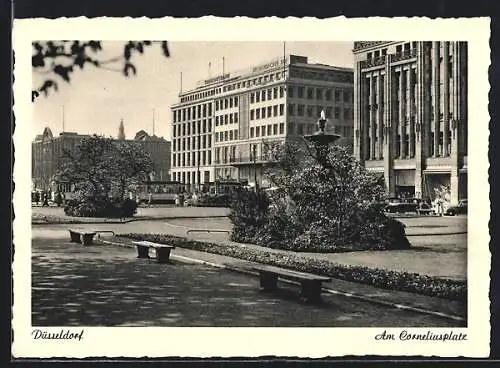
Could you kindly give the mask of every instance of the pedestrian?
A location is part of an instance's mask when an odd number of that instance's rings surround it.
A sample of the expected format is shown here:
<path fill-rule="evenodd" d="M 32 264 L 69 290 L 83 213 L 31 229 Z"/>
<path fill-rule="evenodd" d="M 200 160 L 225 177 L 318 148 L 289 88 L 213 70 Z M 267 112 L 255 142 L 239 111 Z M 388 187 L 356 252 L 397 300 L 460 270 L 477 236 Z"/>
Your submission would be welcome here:
<path fill-rule="evenodd" d="M 40 193 L 37 191 L 35 191 L 34 196 L 34 200 L 37 206 L 38 206 L 38 205 L 40 201 Z"/>
<path fill-rule="evenodd" d="M 152 194 L 150 191 L 148 194 L 148 207 L 151 207 L 152 201 Z"/>
<path fill-rule="evenodd" d="M 42 202 L 42 207 L 49 206 L 48 199 L 48 194 L 45 192 L 43 192 L 42 196 L 43 204 Z"/>
<path fill-rule="evenodd" d="M 60 192 L 57 192 L 55 196 L 55 201 L 58 207 L 60 207 L 60 205 L 61 205 L 63 201 L 62 196 Z"/>
<path fill-rule="evenodd" d="M 438 216 L 443 216 L 443 202 L 441 198 L 439 196 L 437 199 L 437 210 Z"/>

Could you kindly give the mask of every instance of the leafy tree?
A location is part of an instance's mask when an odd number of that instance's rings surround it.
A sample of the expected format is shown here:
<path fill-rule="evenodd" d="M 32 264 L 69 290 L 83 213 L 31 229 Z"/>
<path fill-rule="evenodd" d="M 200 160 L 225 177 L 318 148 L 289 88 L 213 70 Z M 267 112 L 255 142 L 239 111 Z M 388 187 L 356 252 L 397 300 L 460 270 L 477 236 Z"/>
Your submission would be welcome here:
<path fill-rule="evenodd" d="M 273 162 L 267 171 L 267 176 L 276 190 L 270 192 L 270 204 L 265 223 L 254 239 L 259 244 L 282 248 L 305 251 L 323 251 L 327 252 L 352 250 L 406 248 L 410 245 L 404 236 L 402 224 L 385 216 L 381 202 L 385 195 L 384 180 L 367 171 L 349 152 L 348 148 L 336 145 L 327 148 L 325 157 L 317 157 L 315 148 L 305 141 L 287 143 L 281 147 L 276 146 L 271 154 Z M 238 224 L 235 228 L 234 234 L 242 233 L 241 227 L 247 226 Z M 244 215 L 237 218 L 244 219 Z"/>
<path fill-rule="evenodd" d="M 123 73 L 124 76 L 136 75 L 137 69 L 132 60 L 135 53 L 143 54 L 146 48 L 156 44 L 160 45 L 164 56 L 169 58 L 170 54 L 167 41 L 129 41 L 124 44 L 123 53 L 110 58 L 104 59 L 100 57 L 103 51 L 103 46 L 101 41 L 39 41 L 31 43 L 33 47 L 32 62 L 32 67 L 35 72 L 48 75 L 42 85 L 32 90 L 32 102 L 42 93 L 47 96 L 50 90 L 58 91 L 58 84 L 60 80 L 70 83 L 72 75 L 76 70 L 83 70 L 89 65 L 93 67 Z"/>
<path fill-rule="evenodd" d="M 83 140 L 74 151 L 65 151 L 63 164 L 57 174 L 60 179 L 70 182 L 75 186 L 75 199 L 68 204 L 68 211 L 74 215 L 85 212 L 84 216 L 112 215 L 113 206 L 123 206 L 128 190 L 135 190 L 140 181 L 146 178 L 153 168 L 153 164 L 149 155 L 136 143 L 119 141 L 94 135 Z M 82 208 L 83 205 L 87 210 L 83 211 L 75 210 L 75 208 Z"/>

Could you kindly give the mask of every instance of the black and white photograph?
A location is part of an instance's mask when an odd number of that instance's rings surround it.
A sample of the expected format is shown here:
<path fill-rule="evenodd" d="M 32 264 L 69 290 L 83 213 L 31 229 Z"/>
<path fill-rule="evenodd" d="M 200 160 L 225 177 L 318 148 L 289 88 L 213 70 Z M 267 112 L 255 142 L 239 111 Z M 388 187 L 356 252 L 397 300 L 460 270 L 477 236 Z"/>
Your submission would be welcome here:
<path fill-rule="evenodd" d="M 489 19 L 324 19 L 318 28 L 314 19 L 209 19 L 121 20 L 121 27 L 106 26 L 108 19 L 25 20 L 14 23 L 16 144 L 14 209 L 14 354 L 24 357 L 149 356 L 247 356 L 274 355 L 311 357 L 357 355 L 487 356 L 489 351 L 488 114 Z"/>

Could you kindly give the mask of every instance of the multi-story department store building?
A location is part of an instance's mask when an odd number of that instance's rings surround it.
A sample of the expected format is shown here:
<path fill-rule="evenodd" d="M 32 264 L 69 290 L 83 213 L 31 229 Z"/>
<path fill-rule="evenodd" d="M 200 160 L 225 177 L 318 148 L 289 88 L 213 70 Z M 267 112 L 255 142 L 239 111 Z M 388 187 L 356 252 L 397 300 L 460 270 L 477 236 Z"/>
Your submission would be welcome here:
<path fill-rule="evenodd" d="M 344 137 L 352 138 L 354 109 L 353 100 L 353 69 L 308 63 L 307 57 L 290 55 L 242 71 L 229 73 L 199 82 L 194 90 L 179 93 L 180 101 L 172 107 L 172 179 L 188 184 L 208 183 L 218 180 L 239 180 L 266 186 L 261 165 L 267 161 L 266 150 L 270 144 L 280 143 L 296 137 L 313 133 L 322 108 L 330 123 L 330 129 Z"/>
<path fill-rule="evenodd" d="M 355 70 L 355 120 L 354 151 L 356 156 L 370 170 L 382 173 L 391 196 L 406 195 L 433 199 L 434 189 L 443 185 L 450 189 L 450 202 L 455 203 L 467 195 L 467 42 L 354 42 Z"/>

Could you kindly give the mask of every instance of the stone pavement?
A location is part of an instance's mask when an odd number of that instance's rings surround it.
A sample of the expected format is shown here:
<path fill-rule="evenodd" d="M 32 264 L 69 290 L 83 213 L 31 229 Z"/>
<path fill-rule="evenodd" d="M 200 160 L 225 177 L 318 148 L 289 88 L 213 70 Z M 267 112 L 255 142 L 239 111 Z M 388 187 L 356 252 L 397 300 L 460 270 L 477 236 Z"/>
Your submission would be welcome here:
<path fill-rule="evenodd" d="M 403 305 L 446 314 L 466 318 L 467 308 L 463 303 L 439 298 L 399 291 L 380 289 L 372 286 L 336 279 L 323 284 L 325 288 L 342 293 L 351 294 L 367 299 L 374 303 L 386 303 L 398 305 Z M 171 258 L 175 260 L 188 263 L 205 264 L 215 267 L 226 269 L 247 274 L 255 274 L 246 270 L 253 264 L 251 262 L 231 257 L 205 252 L 196 251 L 177 247 L 176 249 L 172 251 Z M 122 246 L 128 248 L 135 248 L 129 239 L 121 238 L 103 238 L 105 244 L 118 246 Z"/>
<path fill-rule="evenodd" d="M 304 326 L 311 327 L 456 327 L 463 326 L 465 322 L 407 310 L 389 305 L 383 305 L 345 296 L 328 293 L 324 293 L 324 303 L 320 305 L 310 305 L 299 302 L 297 288 L 283 283 L 276 293 L 260 293 L 258 278 L 205 265 L 175 260 L 170 264 L 160 264 L 147 260 L 137 259 L 135 250 L 114 246 L 97 245 L 84 247 L 70 242 L 66 239 L 44 239 L 34 238 L 32 250 L 32 325 L 37 326 L 160 326 L 259 327 L 263 326 L 296 327 Z M 184 256 L 194 256 L 185 252 Z"/>
<path fill-rule="evenodd" d="M 253 244 L 243 244 L 230 241 L 227 234 L 191 233 L 186 232 L 187 227 L 173 224 L 169 222 L 164 224 L 166 234 L 183 237 L 201 241 L 214 242 L 220 244 L 229 244 L 282 255 L 286 256 L 290 254 L 319 259 L 325 259 L 337 263 L 379 268 L 459 280 L 465 280 L 467 276 L 467 233 L 451 235 L 445 234 L 439 236 L 432 234 L 427 237 L 421 236 L 409 236 L 409 240 L 414 248 L 406 250 L 380 251 L 368 251 L 337 253 L 298 253 L 284 250 L 272 249 Z"/>
<path fill-rule="evenodd" d="M 225 208 L 209 207 L 193 207 L 157 206 L 153 207 L 139 207 L 135 216 L 121 219 L 117 218 L 94 218 L 66 216 L 62 207 L 32 207 L 32 223 L 40 224 L 53 223 L 85 224 L 104 223 L 114 224 L 115 223 L 125 223 L 135 221 L 160 220 L 183 218 L 204 218 L 209 217 L 211 218 L 224 217 L 229 214 L 229 209 Z"/>
<path fill-rule="evenodd" d="M 412 248 L 408 250 L 384 251 L 371 251 L 323 254 L 315 253 L 300 253 L 304 257 L 325 258 L 335 263 L 348 264 L 415 273 L 431 276 L 465 280 L 467 275 L 467 233 L 448 235 L 408 236 Z M 133 233 L 160 233 L 220 244 L 230 243 L 239 246 L 243 246 L 262 251 L 275 252 L 286 255 L 291 252 L 279 250 L 273 250 L 253 244 L 242 244 L 230 242 L 227 233 L 187 233 L 188 229 L 203 227 L 210 228 L 227 226 L 228 220 L 222 219 L 205 218 L 200 220 L 186 219 L 181 219 L 157 221 L 137 221 L 119 224 L 81 224 L 76 227 L 91 230 L 113 230 L 116 234 Z M 67 237 L 69 224 L 45 224 L 43 225 L 33 225 L 32 232 L 33 236 L 44 237 Z M 445 229 L 449 226 L 463 226 L 466 221 L 454 218 L 445 218 L 441 219 L 433 219 L 435 227 L 439 225 L 439 229 Z M 407 229 L 420 227 L 424 230 L 431 219 L 415 219 Z M 428 228 L 433 232 L 437 228 Z"/>

